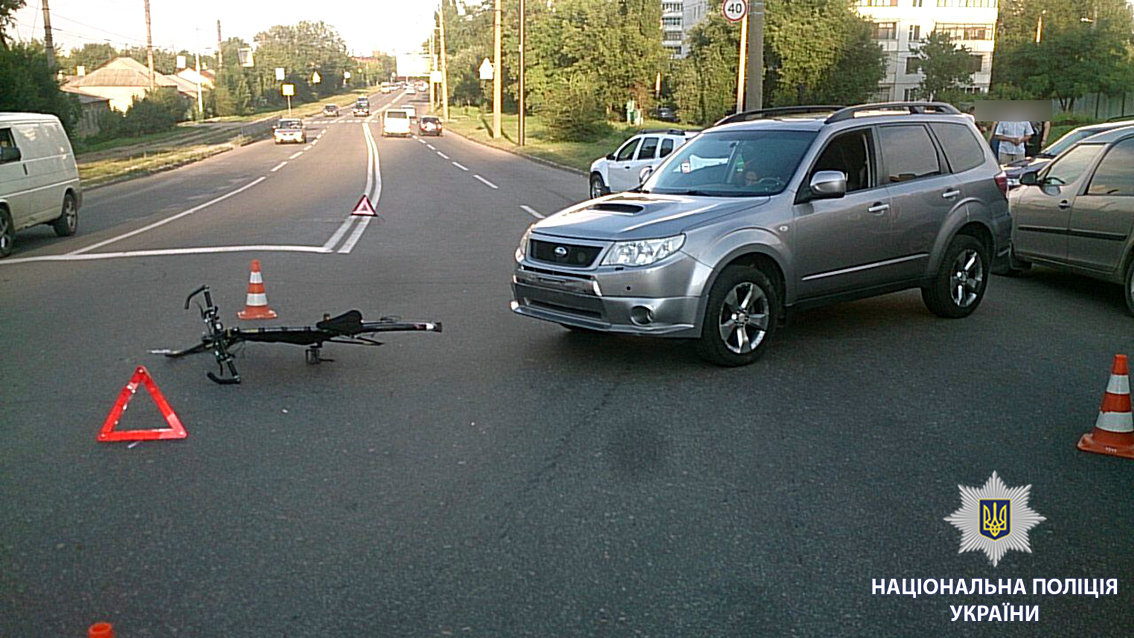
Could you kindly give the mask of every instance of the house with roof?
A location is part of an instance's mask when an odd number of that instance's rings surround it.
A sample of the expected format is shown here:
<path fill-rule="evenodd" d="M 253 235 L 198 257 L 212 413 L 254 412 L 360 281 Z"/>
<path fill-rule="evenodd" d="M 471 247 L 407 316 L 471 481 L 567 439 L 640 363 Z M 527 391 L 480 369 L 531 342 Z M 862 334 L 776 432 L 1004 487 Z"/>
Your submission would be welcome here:
<path fill-rule="evenodd" d="M 81 107 L 80 117 L 75 126 L 75 133 L 80 137 L 86 137 L 98 134 L 100 129 L 100 120 L 104 114 L 110 112 L 110 102 L 108 98 L 87 93 L 77 89 L 64 86 L 62 90 L 77 96 Z"/>
<path fill-rule="evenodd" d="M 107 98 L 110 108 L 123 112 L 129 109 L 135 98 L 141 98 L 147 95 L 151 88 L 149 67 L 129 57 L 118 57 L 92 72 L 69 81 L 63 86 L 64 90 L 74 90 L 88 95 Z M 171 88 L 186 96 L 196 96 L 196 84 L 155 72 L 153 87 L 157 89 Z"/>

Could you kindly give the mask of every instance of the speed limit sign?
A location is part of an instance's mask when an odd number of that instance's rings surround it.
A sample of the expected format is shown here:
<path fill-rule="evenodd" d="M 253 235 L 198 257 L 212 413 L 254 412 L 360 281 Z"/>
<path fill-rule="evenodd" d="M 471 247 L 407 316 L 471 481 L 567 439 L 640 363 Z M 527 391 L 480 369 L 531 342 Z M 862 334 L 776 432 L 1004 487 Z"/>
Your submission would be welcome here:
<path fill-rule="evenodd" d="M 722 4 L 722 12 L 725 18 L 732 22 L 738 22 L 746 17 L 748 10 L 748 6 L 746 0 L 724 0 Z"/>

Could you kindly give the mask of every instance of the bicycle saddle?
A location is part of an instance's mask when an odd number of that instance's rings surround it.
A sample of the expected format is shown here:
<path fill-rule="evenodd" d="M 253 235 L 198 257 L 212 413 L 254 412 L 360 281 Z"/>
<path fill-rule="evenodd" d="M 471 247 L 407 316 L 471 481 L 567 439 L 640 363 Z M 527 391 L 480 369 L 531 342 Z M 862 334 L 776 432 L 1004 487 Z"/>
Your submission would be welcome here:
<path fill-rule="evenodd" d="M 363 325 L 361 312 L 357 310 L 350 310 L 338 316 L 320 321 L 315 326 L 317 329 L 339 334 L 348 335 L 352 335 L 357 333 L 362 330 Z"/>

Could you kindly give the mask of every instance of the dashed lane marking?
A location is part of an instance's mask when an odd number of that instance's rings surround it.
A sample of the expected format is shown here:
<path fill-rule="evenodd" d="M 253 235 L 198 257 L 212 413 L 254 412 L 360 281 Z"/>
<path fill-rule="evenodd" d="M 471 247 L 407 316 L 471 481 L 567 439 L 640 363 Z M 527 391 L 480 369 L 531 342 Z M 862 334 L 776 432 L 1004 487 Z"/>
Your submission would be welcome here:
<path fill-rule="evenodd" d="M 289 163 L 286 161 L 284 161 L 279 164 L 270 170 L 270 172 L 275 172 L 282 168 L 283 167 Z"/>
<path fill-rule="evenodd" d="M 546 217 L 529 206 L 525 205 L 522 205 L 519 207 L 534 217 L 538 219 L 543 219 Z"/>
<path fill-rule="evenodd" d="M 463 171 L 467 171 L 470 170 L 466 167 L 455 161 L 451 163 L 456 167 Z"/>
<path fill-rule="evenodd" d="M 444 159 L 448 160 L 450 157 L 440 151 L 437 151 L 437 154 Z"/>
<path fill-rule="evenodd" d="M 498 189 L 498 186 L 494 184 L 486 179 L 474 173 L 473 177 L 493 189 Z"/>
<path fill-rule="evenodd" d="M 287 159 L 291 160 L 294 159 L 302 155 L 303 151 L 298 151 L 292 155 Z"/>

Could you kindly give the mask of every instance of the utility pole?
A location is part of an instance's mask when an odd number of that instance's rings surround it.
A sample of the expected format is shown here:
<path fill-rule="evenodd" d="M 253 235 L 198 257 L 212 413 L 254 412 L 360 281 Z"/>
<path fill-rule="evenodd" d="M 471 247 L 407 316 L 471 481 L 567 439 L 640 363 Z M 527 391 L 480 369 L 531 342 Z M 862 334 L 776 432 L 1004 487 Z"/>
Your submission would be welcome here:
<path fill-rule="evenodd" d="M 44 39 L 45 52 L 49 69 L 54 67 L 55 63 L 52 28 L 51 25 L 49 4 L 48 0 L 42 0 L 42 8 L 44 20 L 44 28 L 45 32 Z"/>
<path fill-rule="evenodd" d="M 746 52 L 748 37 L 748 18 L 741 20 L 741 31 L 739 45 L 737 75 L 736 108 L 736 113 L 744 112 L 745 81 L 746 61 Z"/>
<path fill-rule="evenodd" d="M 501 63 L 502 49 L 501 0 L 494 0 L 494 39 L 493 82 L 493 113 L 492 138 L 497 139 L 501 137 L 501 114 L 502 80 L 503 71 Z"/>
<path fill-rule="evenodd" d="M 441 0 L 439 11 L 440 35 L 440 58 L 442 78 L 441 94 L 442 106 L 442 114 L 443 120 L 447 122 L 449 118 L 448 87 L 447 76 L 447 55 L 445 39 L 444 0 Z"/>
<path fill-rule="evenodd" d="M 149 73 L 150 90 L 153 91 L 156 85 L 154 68 L 153 55 L 152 33 L 151 28 L 150 0 L 144 0 L 147 44 L 147 54 Z"/>
<path fill-rule="evenodd" d="M 434 39 L 436 35 L 436 28 L 432 28 L 430 34 L 429 45 L 430 67 L 430 77 L 428 82 L 429 88 L 429 97 L 430 109 L 435 108 L 436 104 L 436 99 L 435 88 L 432 76 L 432 72 L 436 69 L 437 65 L 436 61 Z"/>
<path fill-rule="evenodd" d="M 518 146 L 524 146 L 526 133 L 525 126 L 525 6 L 525 0 L 519 0 L 519 72 L 518 95 Z"/>
<path fill-rule="evenodd" d="M 763 65 L 764 32 L 765 20 L 765 0 L 752 0 L 748 18 L 749 27 L 748 40 L 746 91 L 745 110 L 758 110 L 763 108 L 763 89 L 762 85 L 764 72 Z"/>
<path fill-rule="evenodd" d="M 216 72 L 219 72 L 223 67 L 223 53 L 222 46 L 221 23 L 220 18 L 217 21 L 217 67 Z"/>
<path fill-rule="evenodd" d="M 203 98 L 202 91 L 200 54 L 199 35 L 199 28 L 195 30 L 195 57 L 196 77 L 197 91 L 198 121 L 203 120 Z"/>

